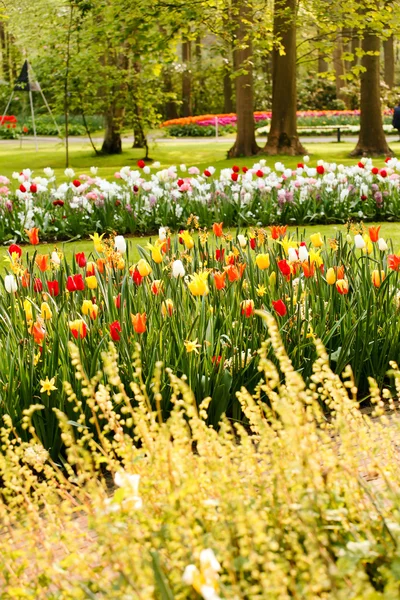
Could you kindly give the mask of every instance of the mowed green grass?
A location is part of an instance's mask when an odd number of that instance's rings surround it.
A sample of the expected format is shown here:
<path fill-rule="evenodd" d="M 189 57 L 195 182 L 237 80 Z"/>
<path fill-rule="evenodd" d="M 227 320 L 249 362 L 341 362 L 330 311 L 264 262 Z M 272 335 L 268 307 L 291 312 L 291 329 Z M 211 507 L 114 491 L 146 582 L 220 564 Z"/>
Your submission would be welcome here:
<path fill-rule="evenodd" d="M 75 252 L 84 252 L 89 260 L 94 251 L 93 243 L 90 239 L 81 241 L 63 242 L 48 244 L 40 244 L 36 246 L 27 245 L 23 247 L 23 251 L 28 253 L 32 256 L 34 252 L 43 254 L 52 252 L 56 248 L 61 250 L 64 254 L 67 260 L 70 261 Z M 335 237 L 336 233 L 340 231 L 346 233 L 346 227 L 343 225 L 314 225 L 316 226 L 298 227 L 291 227 L 287 230 L 293 234 L 297 230 L 299 234 L 303 234 L 307 240 L 312 233 L 319 232 L 328 239 Z M 380 236 L 392 241 L 394 252 L 400 252 L 400 223 L 381 223 Z M 145 236 L 141 237 L 127 237 L 128 247 L 128 259 L 132 265 L 139 260 L 140 256 L 138 250 L 138 246 L 145 247 L 150 240 L 156 237 Z M 7 270 L 7 260 L 8 252 L 5 246 L 0 249 L 0 261 L 1 271 Z M 376 223 L 372 223 L 367 225 L 379 225 Z M 244 229 L 241 233 L 245 233 Z"/>
<path fill-rule="evenodd" d="M 268 166 L 273 167 L 278 160 L 289 167 L 295 167 L 301 157 L 276 156 L 272 157 L 263 156 L 247 158 L 227 159 L 226 156 L 231 144 L 227 142 L 216 143 L 211 141 L 189 142 L 182 140 L 165 142 L 153 143 L 150 148 L 150 157 L 155 161 L 159 161 L 163 168 L 184 163 L 188 166 L 197 166 L 202 170 L 212 164 L 219 170 L 236 164 L 240 166 L 251 166 L 260 158 L 265 158 Z M 32 169 L 40 175 L 45 167 L 52 167 L 59 178 L 63 178 L 65 166 L 65 147 L 60 143 L 39 141 L 39 152 L 35 152 L 34 144 L 26 141 L 21 150 L 18 140 L 12 143 L 0 143 L 0 174 L 10 177 L 14 171 L 20 171 L 24 168 Z M 87 172 L 92 165 L 98 167 L 98 175 L 112 180 L 115 172 L 124 166 L 135 166 L 138 160 L 143 157 L 144 151 L 140 149 L 133 149 L 125 142 L 122 155 L 104 156 L 96 156 L 90 145 L 83 142 L 70 144 L 70 166 L 75 169 L 77 175 Z M 309 143 L 306 147 L 313 164 L 319 159 L 349 165 L 355 163 L 355 159 L 348 156 L 354 147 L 353 143 L 330 143 Z M 391 142 L 391 148 L 395 153 L 400 154 L 400 142 Z M 375 161 L 377 165 L 383 164 L 384 157 Z"/>

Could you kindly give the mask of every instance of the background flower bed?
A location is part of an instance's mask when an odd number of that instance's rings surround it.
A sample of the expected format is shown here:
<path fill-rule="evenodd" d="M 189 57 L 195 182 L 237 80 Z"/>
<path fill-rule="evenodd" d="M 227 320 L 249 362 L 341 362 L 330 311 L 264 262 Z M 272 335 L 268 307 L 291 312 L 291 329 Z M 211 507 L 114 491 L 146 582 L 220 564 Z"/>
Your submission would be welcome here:
<path fill-rule="evenodd" d="M 208 422 L 216 426 L 223 412 L 235 421 L 243 421 L 243 414 L 235 394 L 245 385 L 252 391 L 259 381 L 257 351 L 266 333 L 263 322 L 254 312 L 259 308 L 276 313 L 293 366 L 309 381 L 316 352 L 314 341 L 317 336 L 326 345 L 332 368 L 339 374 L 350 363 L 362 399 L 368 391 L 368 377 L 375 377 L 380 386 L 390 383 L 386 375 L 389 361 L 396 360 L 400 353 L 399 280 L 400 256 L 390 250 L 375 227 L 368 233 L 324 242 L 318 233 L 302 244 L 299 239 L 287 238 L 284 228 L 272 228 L 270 232 L 255 230 L 234 239 L 230 234 L 224 235 L 220 224 L 215 224 L 213 234 L 198 229 L 197 244 L 188 230 L 171 241 L 164 229 L 148 248 L 140 250 L 142 258 L 132 263 L 125 254 L 125 241 L 120 236 L 105 243 L 96 235 L 94 257 L 77 254 L 71 262 L 63 261 L 58 252 L 23 257 L 19 246 L 10 246 L 10 273 L 4 277 L 0 305 L 0 328 L 4 350 L 0 368 L 0 405 L 3 412 L 11 416 L 21 436 L 26 436 L 20 428 L 23 411 L 36 401 L 44 402 L 45 408 L 35 422 L 41 441 L 55 458 L 63 450 L 53 406 L 66 411 L 72 422 L 75 414 L 67 403 L 63 383 L 68 380 L 79 395 L 80 385 L 74 378 L 68 358 L 68 341 L 78 339 L 82 364 L 88 377 L 95 377 L 100 365 L 100 356 L 110 339 L 117 343 L 120 377 L 127 388 L 133 376 L 132 351 L 136 341 L 141 347 L 143 392 L 150 393 L 153 383 L 153 371 L 159 361 L 179 375 L 185 375 L 198 403 L 209 396 Z M 170 413 L 172 389 L 164 378 L 160 390 L 160 409 L 164 418 Z"/>
<path fill-rule="evenodd" d="M 371 160 L 364 159 L 350 167 L 321 161 L 312 167 L 307 158 L 295 168 L 287 168 L 278 161 L 272 170 L 263 159 L 250 168 L 234 166 L 217 172 L 211 165 L 201 173 L 197 167 L 171 167 L 159 170 L 156 163 L 150 167 L 140 160 L 137 168 L 124 167 L 116 173 L 113 182 L 97 177 L 97 168 L 92 168 L 90 175 L 77 175 L 71 168 L 66 171 L 67 181 L 57 183 L 52 169 L 45 169 L 45 177 L 37 176 L 29 169 L 14 174 L 15 184 L 6 177 L 0 177 L 0 237 L 4 242 L 26 239 L 24 230 L 39 226 L 41 239 L 52 240 L 86 236 L 91 232 L 152 233 L 160 226 L 167 226 L 176 231 L 183 227 L 192 213 L 197 216 L 203 226 L 211 226 L 214 221 L 224 222 L 225 226 L 241 227 L 279 223 L 290 224 L 343 223 L 351 219 L 398 221 L 400 214 L 400 160 L 390 159 L 381 167 L 374 166 Z"/>

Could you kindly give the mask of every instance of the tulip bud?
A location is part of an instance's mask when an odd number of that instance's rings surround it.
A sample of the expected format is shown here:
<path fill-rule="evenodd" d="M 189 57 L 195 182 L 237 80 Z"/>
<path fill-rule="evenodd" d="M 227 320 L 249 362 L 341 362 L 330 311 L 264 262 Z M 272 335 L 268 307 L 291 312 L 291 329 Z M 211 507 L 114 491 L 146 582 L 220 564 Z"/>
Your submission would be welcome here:
<path fill-rule="evenodd" d="M 256 257 L 256 263 L 257 267 L 261 270 L 264 270 L 268 268 L 270 264 L 270 258 L 268 253 L 264 254 L 258 254 Z"/>
<path fill-rule="evenodd" d="M 6 275 L 4 279 L 4 283 L 6 291 L 9 293 L 15 293 L 17 290 L 17 283 L 15 278 L 14 275 Z"/>
<path fill-rule="evenodd" d="M 241 234 L 240 233 L 237 237 L 237 239 L 241 247 L 241 248 L 245 248 L 247 244 L 247 240 L 245 236 Z"/>
<path fill-rule="evenodd" d="M 172 274 L 174 278 L 183 277 L 185 274 L 185 270 L 183 264 L 181 260 L 175 260 L 172 265 Z"/>
<path fill-rule="evenodd" d="M 379 238 L 378 241 L 378 247 L 380 251 L 384 251 L 383 252 L 388 250 L 388 246 L 386 242 L 383 238 Z"/>
<path fill-rule="evenodd" d="M 114 241 L 115 249 L 122 254 L 126 253 L 127 245 L 124 237 L 120 235 L 119 235 L 117 236 L 116 236 Z"/>
<path fill-rule="evenodd" d="M 276 285 L 276 272 L 274 271 L 270 274 L 269 278 L 269 282 L 272 288 L 273 287 Z"/>
<path fill-rule="evenodd" d="M 295 248 L 289 248 L 288 251 L 288 258 L 289 262 L 295 262 L 298 260 L 298 256 L 297 252 Z"/>
<path fill-rule="evenodd" d="M 309 256 L 308 251 L 304 243 L 304 245 L 301 244 L 299 248 L 299 260 L 302 262 L 308 261 Z"/>
<path fill-rule="evenodd" d="M 358 249 L 362 249 L 366 247 L 366 245 L 365 241 L 361 235 L 360 234 L 356 234 L 354 238 L 355 247 Z"/>
<path fill-rule="evenodd" d="M 326 280 L 329 285 L 334 285 L 336 281 L 336 275 L 335 271 L 332 267 L 328 269 L 326 275 Z"/>

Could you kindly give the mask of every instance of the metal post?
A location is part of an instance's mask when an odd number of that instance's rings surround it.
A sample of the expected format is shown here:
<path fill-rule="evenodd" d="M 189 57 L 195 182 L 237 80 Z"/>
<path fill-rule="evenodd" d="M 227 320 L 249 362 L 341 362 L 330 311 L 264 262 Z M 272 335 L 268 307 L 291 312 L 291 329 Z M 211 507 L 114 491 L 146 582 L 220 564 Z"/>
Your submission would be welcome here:
<path fill-rule="evenodd" d="M 33 99 L 31 90 L 29 90 L 29 95 L 31 110 L 32 121 L 34 133 L 34 137 L 35 141 L 36 152 L 38 152 L 38 146 L 36 132 L 36 128 L 34 116 Z"/>
<path fill-rule="evenodd" d="M 216 138 L 218 141 L 218 118 L 216 115 L 215 120 L 215 130 Z"/>
<path fill-rule="evenodd" d="M 337 142 L 340 143 L 341 141 L 341 130 L 339 126 L 337 129 Z"/>

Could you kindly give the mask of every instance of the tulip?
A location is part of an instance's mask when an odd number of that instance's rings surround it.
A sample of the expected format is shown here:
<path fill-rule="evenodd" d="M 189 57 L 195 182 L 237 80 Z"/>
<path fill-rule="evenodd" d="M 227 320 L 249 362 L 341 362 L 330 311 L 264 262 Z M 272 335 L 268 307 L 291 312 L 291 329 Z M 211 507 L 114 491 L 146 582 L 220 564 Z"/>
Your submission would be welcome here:
<path fill-rule="evenodd" d="M 188 231 L 185 230 L 180 232 L 180 239 L 181 237 L 183 243 L 188 250 L 192 249 L 194 246 L 194 241 L 192 237 Z"/>
<path fill-rule="evenodd" d="M 151 290 L 154 295 L 158 295 L 162 290 L 163 286 L 163 284 L 162 280 L 154 280 L 151 285 Z"/>
<path fill-rule="evenodd" d="M 113 341 L 120 341 L 121 323 L 120 325 L 119 321 L 114 321 L 114 322 L 110 324 L 110 334 Z"/>
<path fill-rule="evenodd" d="M 270 265 L 270 257 L 268 253 L 263 253 L 265 254 L 258 254 L 256 257 L 256 263 L 257 267 L 261 270 L 263 270 L 267 269 Z"/>
<path fill-rule="evenodd" d="M 315 263 L 312 263 L 308 261 L 305 261 L 302 263 L 302 267 L 305 278 L 309 278 L 313 276 L 315 272 Z"/>
<path fill-rule="evenodd" d="M 250 246 L 252 250 L 255 250 L 257 243 L 257 241 L 255 237 L 250 237 Z"/>
<path fill-rule="evenodd" d="M 380 251 L 384 252 L 388 250 L 388 246 L 386 242 L 383 238 L 379 238 L 378 241 L 378 247 Z"/>
<path fill-rule="evenodd" d="M 161 241 L 165 241 L 167 237 L 167 229 L 164 227 L 160 227 L 159 230 L 159 240 Z"/>
<path fill-rule="evenodd" d="M 208 294 L 209 290 L 207 282 L 208 272 L 203 272 L 201 273 L 197 273 L 191 276 L 191 281 L 188 282 L 188 287 L 191 292 L 194 296 L 204 296 Z"/>
<path fill-rule="evenodd" d="M 57 251 L 53 251 L 51 254 L 51 261 L 56 265 L 60 265 L 61 263 L 61 259 L 59 254 Z"/>
<path fill-rule="evenodd" d="M 43 288 L 43 283 L 41 279 L 39 278 L 35 278 L 33 286 L 33 289 L 35 293 L 39 293 L 42 292 Z"/>
<path fill-rule="evenodd" d="M 299 260 L 302 262 L 308 261 L 309 256 L 308 251 L 304 242 L 301 242 L 300 245 L 298 253 L 299 257 Z"/>
<path fill-rule="evenodd" d="M 381 226 L 375 227 L 377 226 L 372 226 L 368 228 L 369 237 L 372 243 L 373 242 L 377 242 L 379 238 L 379 233 Z"/>
<path fill-rule="evenodd" d="M 49 256 L 47 255 L 37 254 L 35 261 L 36 264 L 41 272 L 46 272 L 49 268 L 48 260 Z"/>
<path fill-rule="evenodd" d="M 399 271 L 400 263 L 400 255 L 399 255 L 391 254 L 393 255 L 388 255 L 387 260 L 388 266 L 391 270 L 398 271 Z"/>
<path fill-rule="evenodd" d="M 94 233 L 94 235 L 89 237 L 93 240 L 94 244 L 95 250 L 100 253 L 104 251 L 104 246 L 102 242 L 102 237 L 103 239 L 104 233 L 101 235 L 97 234 L 99 233 Z"/>
<path fill-rule="evenodd" d="M 181 260 L 175 260 L 172 264 L 172 275 L 174 278 L 183 277 L 185 274 L 185 270 L 183 264 Z"/>
<path fill-rule="evenodd" d="M 26 288 L 29 287 L 30 281 L 30 275 L 27 269 L 25 269 L 21 276 L 21 281 L 22 287 Z"/>
<path fill-rule="evenodd" d="M 135 285 L 139 286 L 141 284 L 143 277 L 142 277 L 137 269 L 138 268 L 131 268 L 130 271 L 133 281 L 135 284 Z"/>
<path fill-rule="evenodd" d="M 46 302 L 42 302 L 41 307 L 41 318 L 46 321 L 47 320 L 51 320 L 52 318 L 52 312 L 50 307 L 48 303 Z"/>
<path fill-rule="evenodd" d="M 21 247 L 16 244 L 11 244 L 8 249 L 9 254 L 12 258 L 14 254 L 17 258 L 21 258 L 22 252 L 22 251 Z"/>
<path fill-rule="evenodd" d="M 151 252 L 152 260 L 157 264 L 158 264 L 162 263 L 163 259 L 160 246 L 155 245 L 157 246 L 154 246 L 150 244 L 149 243 L 147 247 L 151 250 Z"/>
<path fill-rule="evenodd" d="M 30 244 L 33 245 L 38 245 L 39 243 L 39 237 L 38 232 L 39 234 L 39 228 L 35 228 L 35 227 L 29 230 L 25 230 L 28 236 Z"/>
<path fill-rule="evenodd" d="M 355 247 L 358 249 L 363 249 L 366 247 L 366 243 L 362 236 L 360 234 L 356 234 L 354 238 Z"/>
<path fill-rule="evenodd" d="M 105 259 L 101 258 L 98 258 L 96 261 L 97 270 L 102 274 L 104 273 L 105 265 Z"/>
<path fill-rule="evenodd" d="M 76 253 L 75 257 L 76 263 L 79 267 L 83 268 L 85 267 L 87 263 L 84 251 L 80 253 Z"/>
<path fill-rule="evenodd" d="M 71 332 L 75 339 L 83 339 L 86 337 L 87 333 L 87 327 L 85 323 L 82 319 L 78 319 L 71 322 L 69 322 L 69 327 Z"/>
<path fill-rule="evenodd" d="M 250 318 L 254 313 L 254 301 L 250 299 L 241 302 L 241 314 L 246 316 L 246 318 Z"/>
<path fill-rule="evenodd" d="M 336 288 L 339 293 L 339 294 L 343 295 L 347 294 L 349 290 L 349 286 L 347 280 L 343 279 L 338 279 L 336 282 Z"/>
<path fill-rule="evenodd" d="M 92 261 L 88 261 L 86 267 L 86 275 L 87 277 L 92 276 L 94 276 L 96 271 L 96 263 Z"/>
<path fill-rule="evenodd" d="M 381 271 L 377 270 L 373 270 L 372 273 L 371 277 L 374 287 L 379 288 L 384 280 L 385 278 L 385 273 L 382 269 Z"/>
<path fill-rule="evenodd" d="M 47 284 L 49 291 L 50 295 L 54 297 L 58 296 L 59 294 L 59 284 L 57 280 L 53 280 L 55 281 L 48 281 Z"/>
<path fill-rule="evenodd" d="M 345 266 L 341 265 L 336 268 L 336 275 L 337 279 L 344 279 L 345 271 L 344 267 Z"/>
<path fill-rule="evenodd" d="M 213 231 L 216 237 L 221 237 L 223 234 L 223 224 L 222 222 L 220 223 L 214 223 L 213 226 Z"/>
<path fill-rule="evenodd" d="M 41 346 L 44 339 L 46 333 L 44 328 L 40 322 L 36 321 L 33 325 L 31 330 L 34 340 L 35 343 Z"/>
<path fill-rule="evenodd" d="M 86 277 L 85 280 L 87 287 L 92 290 L 97 288 L 98 286 L 98 284 L 97 279 L 95 275 L 93 275 Z"/>
<path fill-rule="evenodd" d="M 127 249 L 127 245 L 124 237 L 120 235 L 119 235 L 115 237 L 114 244 L 115 249 L 121 254 L 125 254 Z"/>
<path fill-rule="evenodd" d="M 276 284 L 276 272 L 274 271 L 273 270 L 269 277 L 269 283 L 271 287 L 274 287 Z"/>
<path fill-rule="evenodd" d="M 329 285 L 334 285 L 336 281 L 336 274 L 334 268 L 333 269 L 332 267 L 328 269 L 326 275 L 326 280 Z"/>
<path fill-rule="evenodd" d="M 229 281 L 232 283 L 240 278 L 240 274 L 238 268 L 234 265 L 229 265 L 228 267 L 224 267 L 226 273 L 227 273 Z"/>
<path fill-rule="evenodd" d="M 323 246 L 323 240 L 321 234 L 322 233 L 317 232 L 319 233 L 312 234 L 310 237 L 311 242 L 314 247 L 318 248 Z"/>
<path fill-rule="evenodd" d="M 93 320 L 97 317 L 99 308 L 98 305 L 89 300 L 84 300 L 82 304 L 82 314 L 89 316 Z"/>
<path fill-rule="evenodd" d="M 6 291 L 9 293 L 13 293 L 17 292 L 17 283 L 14 275 L 6 275 L 4 279 L 4 283 Z"/>
<path fill-rule="evenodd" d="M 161 312 L 163 317 L 166 317 L 167 315 L 171 317 L 173 313 L 174 309 L 174 305 L 172 300 L 171 299 L 167 299 L 162 303 L 161 308 Z"/>
<path fill-rule="evenodd" d="M 216 249 L 215 260 L 218 261 L 223 262 L 224 258 L 225 250 L 224 248 L 220 249 Z"/>
<path fill-rule="evenodd" d="M 79 291 L 83 291 L 85 286 L 84 285 L 83 279 L 81 274 L 76 274 L 78 275 L 68 276 L 67 280 L 66 287 L 69 292 Z"/>
<path fill-rule="evenodd" d="M 276 301 L 272 301 L 272 304 L 274 309 L 277 313 L 278 315 L 282 317 L 286 315 L 287 311 L 287 309 L 285 303 L 280 299 Z"/>
<path fill-rule="evenodd" d="M 23 305 L 25 313 L 25 316 L 27 321 L 32 321 L 33 319 L 32 305 L 29 299 L 25 299 Z"/>
<path fill-rule="evenodd" d="M 152 269 L 149 264 L 145 259 L 140 259 L 138 263 L 137 264 L 137 270 L 138 270 L 141 277 L 144 277 L 149 275 L 152 271 Z"/>
<path fill-rule="evenodd" d="M 288 226 L 270 226 L 271 234 L 272 239 L 276 240 L 286 235 L 287 227 Z"/>
<path fill-rule="evenodd" d="M 145 333 L 146 329 L 146 323 L 147 317 L 146 313 L 138 313 L 135 315 L 131 314 L 131 319 L 134 330 L 136 333 L 141 334 Z"/>
<path fill-rule="evenodd" d="M 247 244 L 247 239 L 244 235 L 240 234 L 237 237 L 237 239 L 241 247 L 241 248 L 245 248 Z"/>
<path fill-rule="evenodd" d="M 289 262 L 295 262 L 299 259 L 298 254 L 295 248 L 290 247 L 288 250 L 288 258 Z"/>
<path fill-rule="evenodd" d="M 114 303 L 117 309 L 119 310 L 121 305 L 121 295 L 120 293 L 115 297 L 114 298 Z"/>
<path fill-rule="evenodd" d="M 278 261 L 278 267 L 284 277 L 288 279 L 290 277 L 291 271 L 290 264 L 289 266 L 288 262 L 284 259 Z"/>
<path fill-rule="evenodd" d="M 217 290 L 220 290 L 225 288 L 225 282 L 226 272 L 221 273 L 217 272 L 215 272 L 214 275 L 214 282 Z"/>

